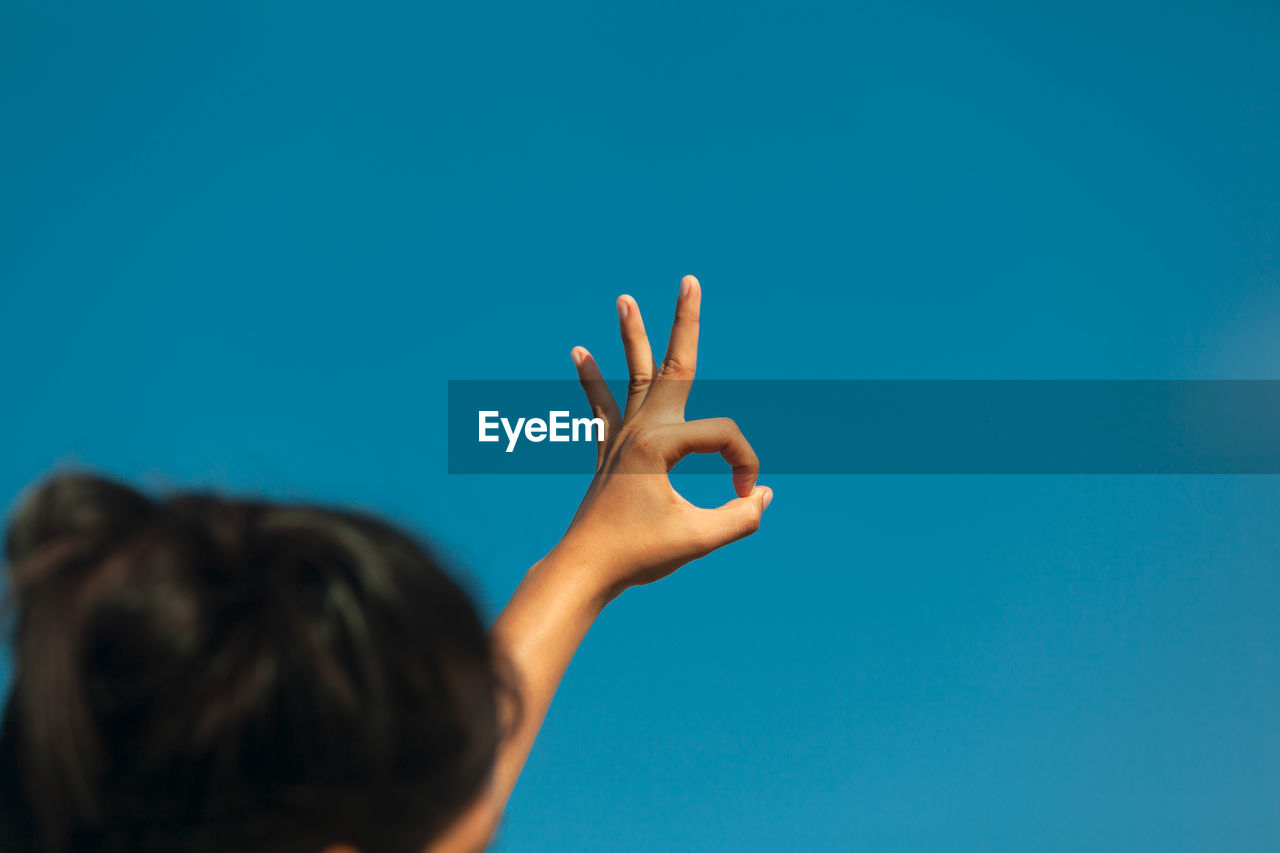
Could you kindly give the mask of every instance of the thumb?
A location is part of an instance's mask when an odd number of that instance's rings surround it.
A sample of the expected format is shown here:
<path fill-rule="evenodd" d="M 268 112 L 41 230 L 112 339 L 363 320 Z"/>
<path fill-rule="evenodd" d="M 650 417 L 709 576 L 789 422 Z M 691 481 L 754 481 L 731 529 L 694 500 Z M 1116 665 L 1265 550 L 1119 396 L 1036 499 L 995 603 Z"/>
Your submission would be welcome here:
<path fill-rule="evenodd" d="M 762 514 L 772 500 L 773 494 L 771 488 L 764 486 L 756 486 L 747 496 L 734 499 L 717 508 L 705 510 L 709 534 L 716 548 L 745 537 L 756 531 L 760 525 Z"/>

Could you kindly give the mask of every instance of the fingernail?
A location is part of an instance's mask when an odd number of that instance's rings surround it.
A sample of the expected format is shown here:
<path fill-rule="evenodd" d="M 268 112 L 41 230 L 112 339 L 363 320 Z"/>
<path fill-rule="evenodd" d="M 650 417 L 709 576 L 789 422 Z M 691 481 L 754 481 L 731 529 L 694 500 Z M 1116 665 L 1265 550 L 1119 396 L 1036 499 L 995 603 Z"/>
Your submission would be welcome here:
<path fill-rule="evenodd" d="M 687 297 L 691 291 L 692 287 L 689 276 L 687 276 L 682 279 L 680 294 L 681 298 Z"/>
<path fill-rule="evenodd" d="M 628 304 L 625 298 L 620 297 L 617 302 L 617 308 L 620 319 L 624 319 L 628 316 L 629 308 Z"/>
<path fill-rule="evenodd" d="M 768 508 L 773 498 L 773 493 L 771 489 L 766 487 L 764 490 L 763 499 L 763 506 L 766 510 Z"/>
<path fill-rule="evenodd" d="M 585 349 L 581 347 L 574 347 L 571 351 L 571 357 L 576 366 L 581 366 L 585 360 L 586 354 L 587 354 Z"/>

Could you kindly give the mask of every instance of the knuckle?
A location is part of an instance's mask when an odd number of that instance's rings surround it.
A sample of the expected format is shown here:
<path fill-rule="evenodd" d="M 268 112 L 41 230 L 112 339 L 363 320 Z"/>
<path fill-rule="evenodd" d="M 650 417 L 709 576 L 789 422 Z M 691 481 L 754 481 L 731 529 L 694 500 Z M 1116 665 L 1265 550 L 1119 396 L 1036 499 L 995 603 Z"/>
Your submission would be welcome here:
<path fill-rule="evenodd" d="M 693 369 L 692 365 L 686 364 L 680 357 L 670 356 L 663 362 L 659 372 L 659 377 L 663 379 L 687 379 L 691 373 Z"/>
<path fill-rule="evenodd" d="M 646 391 L 651 384 L 652 380 L 648 374 L 635 374 L 630 377 L 628 383 L 628 391 L 633 394 Z"/>
<path fill-rule="evenodd" d="M 657 433 L 652 427 L 643 425 L 636 425 L 629 430 L 627 438 L 628 442 L 637 452 L 648 455 L 658 453 L 660 448 Z"/>

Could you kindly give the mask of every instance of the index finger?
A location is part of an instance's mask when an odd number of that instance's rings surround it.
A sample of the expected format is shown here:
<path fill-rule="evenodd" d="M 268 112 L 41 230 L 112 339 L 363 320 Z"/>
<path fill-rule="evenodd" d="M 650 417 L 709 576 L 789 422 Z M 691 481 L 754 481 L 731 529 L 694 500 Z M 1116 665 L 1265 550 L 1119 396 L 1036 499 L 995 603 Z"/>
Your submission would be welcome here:
<path fill-rule="evenodd" d="M 697 278 L 687 274 L 682 280 L 667 352 L 646 402 L 651 400 L 658 406 L 678 409 L 681 416 L 696 370 L 700 313 L 701 291 Z"/>
<path fill-rule="evenodd" d="M 750 444 L 734 421 L 728 418 L 710 418 L 662 426 L 658 433 L 661 437 L 661 448 L 668 467 L 673 466 L 688 453 L 720 453 L 732 467 L 735 492 L 740 496 L 750 495 L 759 472 L 759 459 Z"/>

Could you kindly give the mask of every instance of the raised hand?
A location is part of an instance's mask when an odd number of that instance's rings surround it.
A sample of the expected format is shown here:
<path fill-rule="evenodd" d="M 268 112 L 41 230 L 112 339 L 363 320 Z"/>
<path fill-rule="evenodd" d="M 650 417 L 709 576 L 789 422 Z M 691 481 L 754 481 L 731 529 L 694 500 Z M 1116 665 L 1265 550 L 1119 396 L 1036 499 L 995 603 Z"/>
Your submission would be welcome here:
<path fill-rule="evenodd" d="M 686 421 L 683 412 L 696 370 L 701 292 L 697 278 L 683 277 L 666 357 L 656 370 L 638 304 L 628 295 L 616 300 L 629 377 L 627 401 L 621 410 L 607 387 L 597 363 L 585 348 L 575 347 L 571 353 L 593 412 L 607 423 L 605 439 L 598 444 L 596 474 L 558 550 L 572 554 L 608 599 L 630 586 L 656 581 L 688 562 L 755 531 L 773 495 L 769 488 L 755 485 L 759 464 L 754 451 L 734 422 L 727 418 Z M 717 452 L 732 466 L 734 488 L 739 497 L 713 509 L 699 508 L 682 497 L 672 486 L 667 473 L 686 454 Z"/>
<path fill-rule="evenodd" d="M 723 418 L 685 422 L 684 407 L 695 371 L 701 291 L 697 279 L 687 275 L 682 281 L 668 353 L 656 371 L 637 303 L 627 295 L 617 301 L 630 378 L 627 402 L 622 410 L 607 389 L 598 366 L 587 350 L 575 346 L 572 355 L 593 410 L 606 421 L 606 435 L 598 446 L 596 474 L 563 540 L 528 571 L 492 629 L 495 650 L 518 678 L 520 701 L 513 728 L 500 748 L 489 793 L 476 806 L 468 830 L 431 851 L 475 850 L 474 840 L 490 834 L 523 766 L 558 685 L 580 642 L 607 603 L 627 587 L 657 580 L 686 563 L 756 530 L 773 492 L 755 484 L 759 461 L 734 422 Z M 732 467 L 734 486 L 739 497 L 714 510 L 696 507 L 676 493 L 667 474 L 680 458 L 692 452 L 720 452 Z"/>

